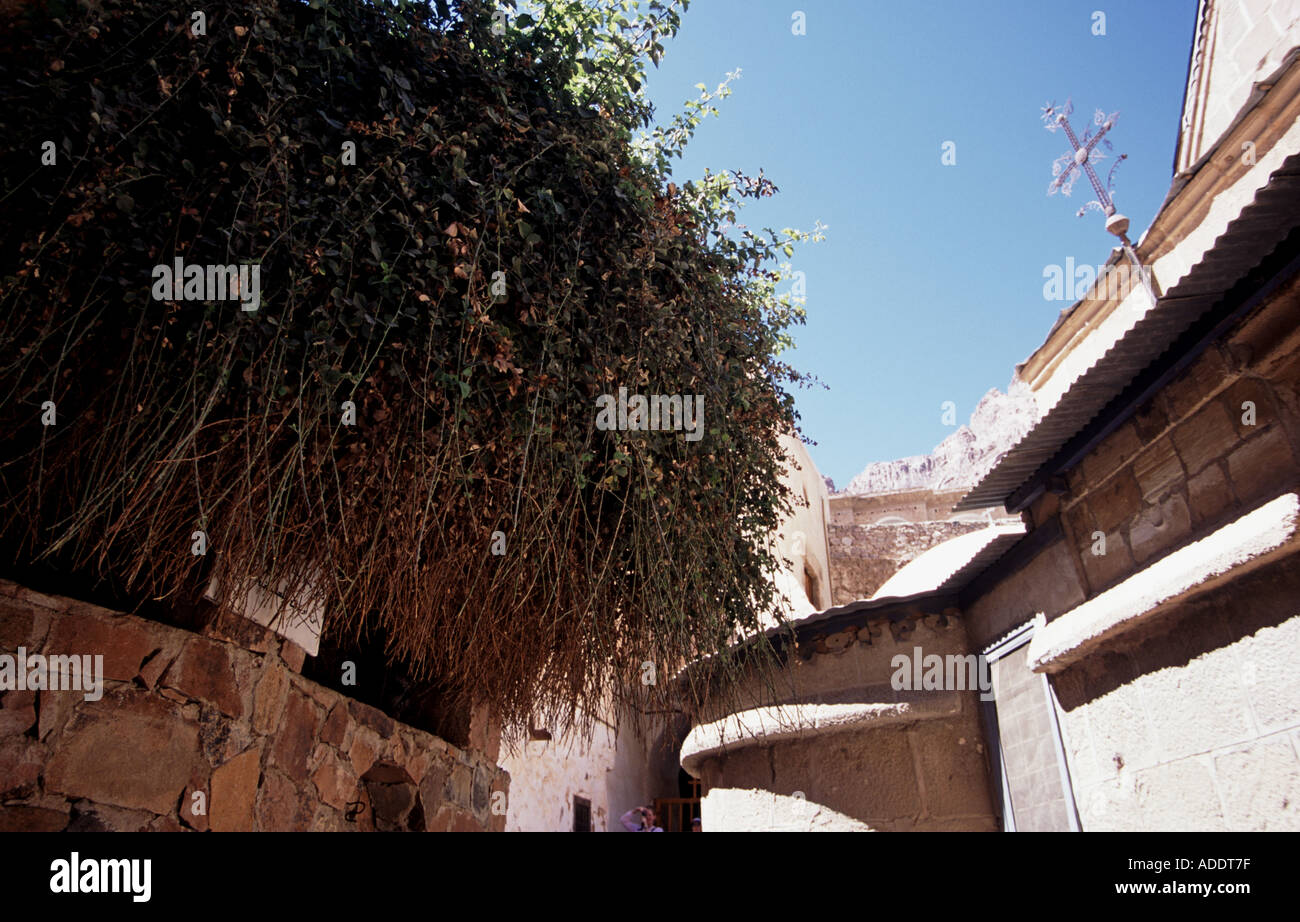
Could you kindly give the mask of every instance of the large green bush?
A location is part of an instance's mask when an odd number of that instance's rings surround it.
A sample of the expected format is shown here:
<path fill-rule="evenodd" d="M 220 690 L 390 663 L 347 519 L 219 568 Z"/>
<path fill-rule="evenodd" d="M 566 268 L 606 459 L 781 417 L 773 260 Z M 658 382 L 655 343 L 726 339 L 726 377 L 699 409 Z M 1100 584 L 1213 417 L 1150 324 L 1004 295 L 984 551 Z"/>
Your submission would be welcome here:
<path fill-rule="evenodd" d="M 666 182 L 667 160 L 707 108 L 707 97 L 639 150 L 633 142 L 649 118 L 639 80 L 678 14 L 657 4 L 635 20 L 613 4 L 557 3 L 540 23 L 513 10 L 506 29 L 490 4 L 205 2 L 205 35 L 173 4 L 145 0 L 29 5 L 0 40 L 0 128 L 6 141 L 0 178 L 0 538 L 13 576 L 38 566 L 96 580 L 137 600 L 195 601 L 216 572 L 227 594 L 252 581 L 321 596 L 329 638 L 381 636 L 393 662 L 464 697 L 489 701 L 509 720 L 650 690 L 633 681 L 647 660 L 660 671 L 723 648 L 737 628 L 752 630 L 773 601 L 765 536 L 785 506 L 778 435 L 792 424 L 791 371 L 777 358 L 798 310 L 773 293 L 772 257 L 791 237 L 725 231 L 739 197 L 770 194 L 770 184 L 732 175 L 678 188 Z M 703 395 L 705 435 L 693 443 L 678 432 L 607 432 L 595 428 L 595 398 L 624 386 L 632 393 Z M 234 301 L 154 300 L 153 267 L 184 263 L 260 265 L 261 308 L 251 313 Z M 207 535 L 207 555 L 191 553 L 197 530 Z M 344 401 L 356 404 L 356 425 L 344 425 Z M 496 531 L 506 534 L 506 554 L 491 553 Z M 41 424 L 46 401 L 54 402 L 56 424 Z"/>

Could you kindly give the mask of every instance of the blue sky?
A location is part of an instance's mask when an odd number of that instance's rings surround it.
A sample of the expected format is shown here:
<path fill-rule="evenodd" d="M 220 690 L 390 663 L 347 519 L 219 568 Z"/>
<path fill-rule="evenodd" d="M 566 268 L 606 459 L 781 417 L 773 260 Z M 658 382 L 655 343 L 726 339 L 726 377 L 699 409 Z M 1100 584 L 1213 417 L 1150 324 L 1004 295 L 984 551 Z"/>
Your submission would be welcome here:
<path fill-rule="evenodd" d="M 1065 303 L 1043 298 L 1045 266 L 1105 262 L 1113 241 L 1096 211 L 1077 219 L 1076 210 L 1094 196 L 1084 180 L 1070 198 L 1046 196 L 1053 160 L 1069 146 L 1064 135 L 1043 128 L 1041 107 L 1073 97 L 1075 130 L 1082 131 L 1097 108 L 1120 112 L 1112 155 L 1129 154 L 1116 173 L 1116 206 L 1132 219 L 1131 239 L 1146 231 L 1169 187 L 1196 0 L 1025 0 L 1018 2 L 827 0 L 694 0 L 647 87 L 665 122 L 701 81 L 713 88 L 730 70 L 742 69 L 717 118 L 705 121 L 674 170 L 678 181 L 725 169 L 764 170 L 781 193 L 742 212 L 742 220 L 755 228 L 828 225 L 827 240 L 798 249 L 792 267 L 806 273 L 808 323 L 796 331 L 795 365 L 830 386 L 797 392 L 802 427 L 816 465 L 841 488 L 868 462 L 926 453 L 953 430 L 941 420 L 944 401 L 954 401 L 961 424 L 990 387 L 1006 388 L 1014 368 L 1042 342 Z M 955 141 L 956 165 L 940 163 L 945 141 Z M 792 35 L 792 13 L 805 13 L 806 35 Z M 1105 12 L 1105 35 L 1093 35 L 1096 10 Z"/>

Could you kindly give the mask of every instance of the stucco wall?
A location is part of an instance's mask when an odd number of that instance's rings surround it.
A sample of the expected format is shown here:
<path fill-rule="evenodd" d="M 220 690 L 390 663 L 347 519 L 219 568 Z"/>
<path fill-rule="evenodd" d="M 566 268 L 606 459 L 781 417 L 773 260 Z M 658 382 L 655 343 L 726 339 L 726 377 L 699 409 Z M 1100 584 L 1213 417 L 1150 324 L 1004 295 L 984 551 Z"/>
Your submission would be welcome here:
<path fill-rule="evenodd" d="M 503 741 L 499 765 L 511 775 L 510 796 L 505 831 L 573 831 L 575 796 L 591 802 L 592 832 L 624 831 L 617 820 L 630 808 L 652 802 L 657 797 L 677 797 L 678 745 L 683 731 L 674 732 L 663 721 L 646 718 L 639 736 L 627 720 L 619 728 L 607 721 L 597 721 L 590 737 L 576 731 L 555 735 L 554 740 L 510 739 Z"/>
<path fill-rule="evenodd" d="M 777 557 L 788 562 L 775 577 L 778 590 L 784 598 L 787 618 L 799 618 L 831 606 L 831 578 L 827 540 L 829 491 L 801 440 L 788 435 L 782 437 L 781 443 L 790 459 L 783 482 L 791 490 L 793 510 L 783 521 L 774 538 Z M 777 622 L 770 618 L 769 626 Z"/>
<path fill-rule="evenodd" d="M 1061 708 L 1061 726 L 1081 823 L 1085 830 L 1300 830 L 1300 673 L 1294 668 L 1300 653 L 1300 573 L 1292 560 L 1238 582 L 1227 590 L 1183 606 L 1160 623 L 1052 677 Z"/>
<path fill-rule="evenodd" d="M 549 740 L 504 740 L 500 764 L 511 776 L 511 796 L 506 822 L 505 831 L 569 831 L 573 829 L 575 796 L 585 798 L 591 803 L 592 831 L 603 832 L 609 830 L 610 806 L 607 791 L 607 775 L 616 762 L 616 733 L 608 724 L 601 722 L 596 725 L 592 738 L 588 740 L 576 733 Z"/>

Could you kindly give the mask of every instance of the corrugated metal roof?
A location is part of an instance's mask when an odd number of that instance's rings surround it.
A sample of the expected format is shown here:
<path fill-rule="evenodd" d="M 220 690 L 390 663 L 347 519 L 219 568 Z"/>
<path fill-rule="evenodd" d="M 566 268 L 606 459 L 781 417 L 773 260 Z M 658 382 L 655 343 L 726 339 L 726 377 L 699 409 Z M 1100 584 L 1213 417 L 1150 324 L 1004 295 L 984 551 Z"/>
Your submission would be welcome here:
<path fill-rule="evenodd" d="M 1014 447 L 1004 454 L 983 479 L 953 509 L 959 511 L 1004 505 L 1008 497 L 1040 470 L 1070 439 L 1088 425 L 1097 414 L 1236 283 L 1263 260 L 1291 230 L 1300 225 L 1300 155 L 1292 155 L 1280 167 L 1192 270 L 1159 300 L 1156 305 L 1070 386 L 1057 403 Z"/>

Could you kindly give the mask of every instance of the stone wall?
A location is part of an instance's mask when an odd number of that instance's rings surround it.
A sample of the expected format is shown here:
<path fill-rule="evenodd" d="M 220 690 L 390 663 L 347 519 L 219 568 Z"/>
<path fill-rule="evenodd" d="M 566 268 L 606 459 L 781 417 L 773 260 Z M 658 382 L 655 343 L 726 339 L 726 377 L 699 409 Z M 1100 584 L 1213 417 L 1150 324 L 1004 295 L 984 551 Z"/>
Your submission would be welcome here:
<path fill-rule="evenodd" d="M 802 639 L 786 668 L 768 677 L 756 675 L 742 685 L 735 697 L 692 716 L 694 726 L 683 749 L 683 767 L 704 782 L 703 821 L 705 831 L 992 831 L 998 827 L 989 791 L 989 764 L 978 714 L 979 696 L 976 690 L 911 690 L 894 688 L 895 656 L 966 655 L 969 651 L 965 628 L 953 609 L 890 607 L 873 613 L 867 621 L 835 624 Z"/>
<path fill-rule="evenodd" d="M 1180 171 L 1189 169 L 1226 130 L 1259 82 L 1273 73 L 1289 50 L 1300 40 L 1300 8 L 1291 0 L 1213 0 L 1209 14 L 1195 39 L 1194 55 L 1191 64 L 1185 114 L 1187 122 L 1180 138 L 1181 144 L 1177 166 Z"/>
<path fill-rule="evenodd" d="M 1055 677 L 1082 823 L 1091 829 L 1300 829 L 1300 681 L 1294 668 L 1300 650 L 1300 582 L 1291 559 L 1179 608 L 1163 624 Z M 1300 482 L 1300 284 L 1296 282 L 1228 339 L 1216 345 L 1092 453 L 1072 476 L 1063 519 L 1085 591 L 1089 597 Z M 1106 554 L 1093 554 L 1089 541 L 1094 532 L 1106 533 Z"/>
<path fill-rule="evenodd" d="M 1211 346 L 1186 371 L 1139 409 L 1135 416 L 1104 440 L 1068 476 L 1069 492 L 1060 499 L 1060 514 L 1086 596 L 1090 597 L 1197 536 L 1203 535 L 1300 483 L 1300 279 L 1293 279 L 1284 290 L 1229 338 Z M 1047 497 L 1033 508 L 1035 523 L 1055 512 L 1056 500 Z M 1105 535 L 1104 553 L 1094 553 L 1095 535 Z"/>
<path fill-rule="evenodd" d="M 833 603 L 838 606 L 860 599 L 869 599 L 881 585 L 908 563 L 929 549 L 948 540 L 986 527 L 986 523 L 939 521 L 889 525 L 833 524 L 830 529 L 831 561 L 831 577 L 833 589 Z"/>
<path fill-rule="evenodd" d="M 304 651 L 244 619 L 221 619 L 202 635 L 68 599 L 44 595 L 0 580 L 0 653 L 103 655 L 103 697 L 90 702 L 82 691 L 9 691 L 0 693 L 0 830 L 375 830 L 485 831 L 503 829 L 509 776 L 495 764 L 496 744 L 483 713 L 475 714 L 468 752 L 298 675 Z"/>
<path fill-rule="evenodd" d="M 873 494 L 838 494 L 829 498 L 832 525 L 872 525 L 896 523 L 902 521 L 915 523 L 956 520 L 982 520 L 982 512 L 953 515 L 952 508 L 964 496 L 965 489 L 943 491 L 912 490 Z"/>
<path fill-rule="evenodd" d="M 869 599 L 889 578 L 927 550 L 950 539 L 987 527 L 990 521 L 1019 521 L 998 509 L 986 515 L 984 511 L 954 515 L 951 509 L 967 491 L 959 489 L 945 491 L 915 490 L 865 495 L 839 494 L 829 498 L 830 518 L 829 532 L 832 603 L 837 606 L 861 599 Z"/>
<path fill-rule="evenodd" d="M 1300 682 L 1294 665 L 1300 657 L 1300 574 L 1294 556 L 1244 569 L 1166 605 L 1148 621 L 1104 644 L 1051 677 L 1080 823 L 1085 830 L 1300 830 Z M 1284 493 L 1300 489 L 1300 280 L 1293 279 L 1263 307 L 1210 348 L 1095 448 L 1067 476 L 1065 493 L 1040 497 L 1029 512 L 1040 528 L 1059 516 L 1063 535 L 967 608 L 972 641 L 979 647 L 1037 613 L 1066 625 L 1074 609 Z"/>
<path fill-rule="evenodd" d="M 1170 830 L 1300 831 L 1300 674 L 1295 667 L 1300 651 L 1300 573 L 1293 559 L 1234 583 L 1229 589 L 1180 607 L 1163 621 L 1052 677 L 1060 705 L 1061 727 L 1082 828 L 1093 831 Z"/>

